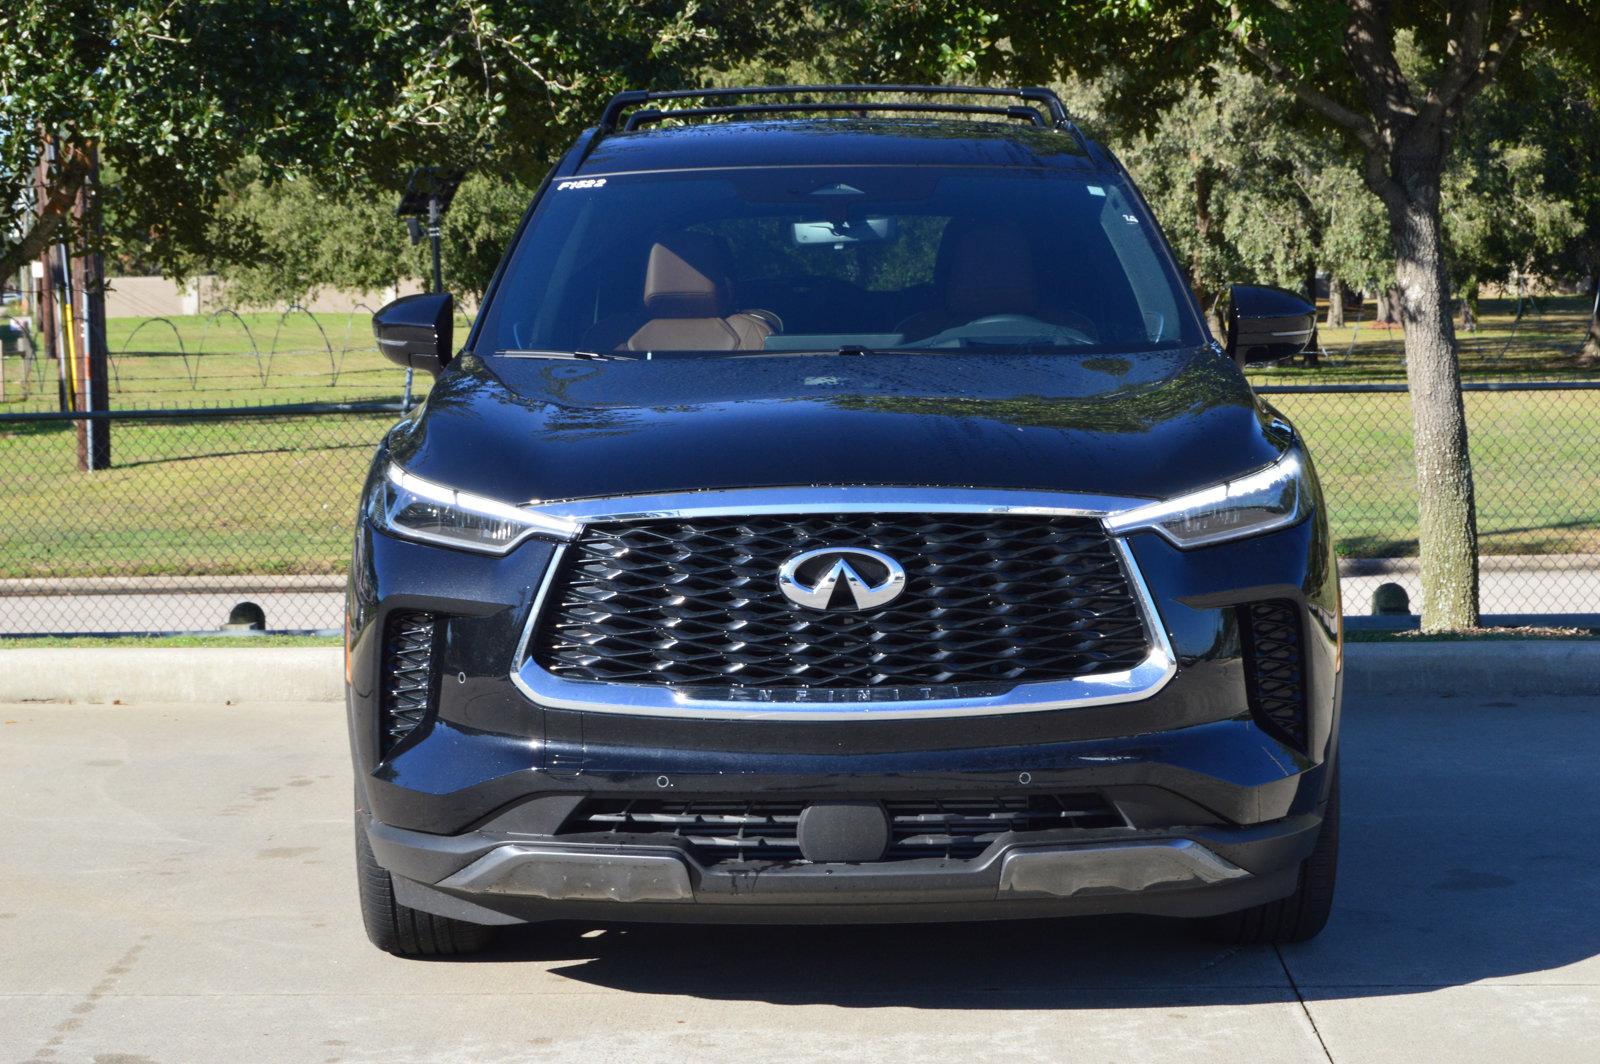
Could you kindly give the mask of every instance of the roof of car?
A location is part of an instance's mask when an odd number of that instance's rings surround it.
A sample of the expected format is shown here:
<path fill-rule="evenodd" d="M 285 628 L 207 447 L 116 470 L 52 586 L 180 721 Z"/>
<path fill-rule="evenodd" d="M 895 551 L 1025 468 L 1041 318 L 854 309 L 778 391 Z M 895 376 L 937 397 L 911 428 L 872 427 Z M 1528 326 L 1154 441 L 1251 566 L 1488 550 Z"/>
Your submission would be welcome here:
<path fill-rule="evenodd" d="M 614 133 L 600 138 L 574 172 L 586 175 L 667 170 L 768 166 L 838 165 L 927 165 L 1056 169 L 1102 172 L 1108 168 L 1102 153 L 1091 146 L 1092 156 L 1071 132 L 1016 123 L 964 120 L 859 118 L 793 120 L 765 119 L 708 122 Z"/>

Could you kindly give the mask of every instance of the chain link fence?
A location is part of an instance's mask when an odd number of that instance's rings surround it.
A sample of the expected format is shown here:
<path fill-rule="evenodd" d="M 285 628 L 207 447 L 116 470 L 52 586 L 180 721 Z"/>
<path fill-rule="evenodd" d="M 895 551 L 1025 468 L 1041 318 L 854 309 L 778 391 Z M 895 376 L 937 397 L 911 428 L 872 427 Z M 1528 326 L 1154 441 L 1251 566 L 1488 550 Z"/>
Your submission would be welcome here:
<path fill-rule="evenodd" d="M 1600 381 L 1467 382 L 1464 387 L 1478 514 L 1482 612 L 1495 615 L 1600 613 Z M 1383 583 L 1397 583 L 1407 591 L 1412 614 L 1421 608 L 1417 561 L 1417 512 L 1410 398 L 1403 383 L 1257 386 L 1258 393 L 1292 420 L 1307 442 L 1318 469 L 1338 550 L 1346 615 L 1370 613 L 1373 593 Z"/>
<path fill-rule="evenodd" d="M 337 629 L 357 496 L 375 444 L 400 413 L 398 371 L 373 349 L 366 314 L 320 320 L 298 307 L 277 312 L 112 321 L 111 414 L 58 414 L 58 365 L 15 353 L 0 362 L 0 634 L 216 630 L 241 600 L 261 605 L 269 629 L 296 631 Z M 1480 530 L 1483 611 L 1492 615 L 1600 614 L 1600 369 L 1576 362 L 1569 347 L 1584 325 L 1589 307 L 1580 300 L 1550 301 L 1541 318 L 1502 306 L 1461 343 Z M 1257 391 L 1297 424 L 1317 461 L 1341 558 L 1346 614 L 1368 614 L 1377 585 L 1396 582 L 1409 593 L 1412 613 L 1420 608 L 1411 416 L 1399 333 L 1370 325 L 1324 332 L 1319 366 L 1278 366 L 1250 373 Z M 111 468 L 81 472 L 78 436 L 91 421 L 111 433 Z"/>
<path fill-rule="evenodd" d="M 91 472 L 80 471 L 78 435 L 88 418 L 56 414 L 0 415 L 0 455 L 7 481 L 0 513 L 0 634 L 214 630 L 224 625 L 234 604 L 247 600 L 262 606 L 271 630 L 328 630 L 341 625 L 343 581 L 351 546 L 357 496 L 376 444 L 401 411 L 397 402 L 222 410 L 122 412 L 94 420 L 110 429 L 111 467 Z"/>
<path fill-rule="evenodd" d="M 0 633 L 215 630 L 242 599 L 261 604 L 272 630 L 324 630 L 338 627 L 357 496 L 375 444 L 400 412 L 398 402 L 179 411 L 126 411 L 96 418 L 111 428 L 112 468 L 89 473 L 78 470 L 80 415 L 0 413 L 0 455 L 6 486 L 0 513 Z M 1600 382 L 1467 385 L 1483 561 L 1482 603 L 1487 614 L 1564 614 L 1600 612 Z M 1379 583 L 1398 582 L 1420 606 L 1410 403 L 1403 385 L 1260 385 L 1264 397 L 1296 423 L 1316 457 L 1339 550 L 1347 614 L 1366 613 Z"/>

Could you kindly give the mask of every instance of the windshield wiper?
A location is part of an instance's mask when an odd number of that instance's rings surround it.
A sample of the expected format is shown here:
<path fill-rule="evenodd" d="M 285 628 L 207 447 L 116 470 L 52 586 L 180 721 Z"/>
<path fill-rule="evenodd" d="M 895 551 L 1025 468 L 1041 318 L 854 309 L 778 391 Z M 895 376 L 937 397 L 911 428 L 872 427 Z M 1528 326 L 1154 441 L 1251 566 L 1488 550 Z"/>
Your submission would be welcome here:
<path fill-rule="evenodd" d="M 599 352 L 579 350 L 513 349 L 497 350 L 496 355 L 511 357 L 542 358 L 594 361 L 611 361 L 615 360 L 634 361 L 643 360 L 643 356 L 635 353 Z"/>

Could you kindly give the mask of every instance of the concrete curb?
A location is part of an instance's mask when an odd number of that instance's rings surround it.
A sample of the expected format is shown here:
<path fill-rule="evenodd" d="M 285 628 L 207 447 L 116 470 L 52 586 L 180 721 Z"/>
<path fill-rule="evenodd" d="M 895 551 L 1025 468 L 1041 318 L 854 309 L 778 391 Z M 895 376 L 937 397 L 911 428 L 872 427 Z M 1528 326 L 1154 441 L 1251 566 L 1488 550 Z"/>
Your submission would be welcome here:
<path fill-rule="evenodd" d="M 1493 698 L 1541 696 L 1600 696 L 1600 640 L 1538 640 L 1506 639 L 1345 644 L 1345 694 L 1352 698 L 1422 696 Z"/>
<path fill-rule="evenodd" d="M 1481 572 L 1562 572 L 1600 568 L 1600 554 L 1553 554 L 1549 555 L 1482 555 L 1479 560 Z M 1394 575 L 1415 576 L 1420 573 L 1420 561 L 1417 557 L 1375 558 L 1339 558 L 1338 567 L 1341 577 Z"/>
<path fill-rule="evenodd" d="M 102 703 L 343 701 L 342 651 L 339 647 L 181 648 L 63 648 L 0 649 L 0 702 L 53 701 Z"/>
<path fill-rule="evenodd" d="M 153 595 L 208 593 L 248 595 L 266 593 L 304 591 L 330 593 L 344 591 L 347 579 L 342 575 L 210 575 L 81 577 L 77 578 L 0 578 L 0 597 L 62 597 L 112 594 Z"/>
<path fill-rule="evenodd" d="M 0 650 L 0 702 L 47 701 L 106 703 L 341 701 L 343 697 L 341 651 L 338 647 L 186 648 L 29 648 Z M 1436 696 L 1486 698 L 1542 696 L 1600 696 L 1600 640 L 1497 640 L 1487 641 L 1346 644 L 1346 694 L 1352 698 Z"/>

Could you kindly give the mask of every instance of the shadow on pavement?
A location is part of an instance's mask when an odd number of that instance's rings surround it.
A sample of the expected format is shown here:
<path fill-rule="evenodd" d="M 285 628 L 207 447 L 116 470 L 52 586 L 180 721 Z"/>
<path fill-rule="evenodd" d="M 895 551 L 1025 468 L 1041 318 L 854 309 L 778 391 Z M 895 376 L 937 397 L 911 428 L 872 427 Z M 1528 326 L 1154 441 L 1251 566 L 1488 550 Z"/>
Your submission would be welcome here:
<path fill-rule="evenodd" d="M 573 981 L 639 993 L 688 994 L 710 999 L 922 1008 L 1031 1008 L 1236 1002 L 1293 999 L 1287 970 L 1307 1001 L 1408 993 L 1481 981 L 1560 982 L 1551 970 L 1586 963 L 1589 980 L 1600 974 L 1600 815 L 1600 770 L 1600 705 L 1589 698 L 1539 705 L 1439 700 L 1421 708 L 1379 703 L 1346 709 L 1344 753 L 1346 815 L 1339 898 L 1332 923 L 1320 939 L 1297 947 L 1232 949 L 1200 941 L 1179 921 L 1127 917 L 948 925 L 789 927 L 618 926 L 602 929 L 554 924 L 511 932 L 486 961 L 538 960 Z"/>

